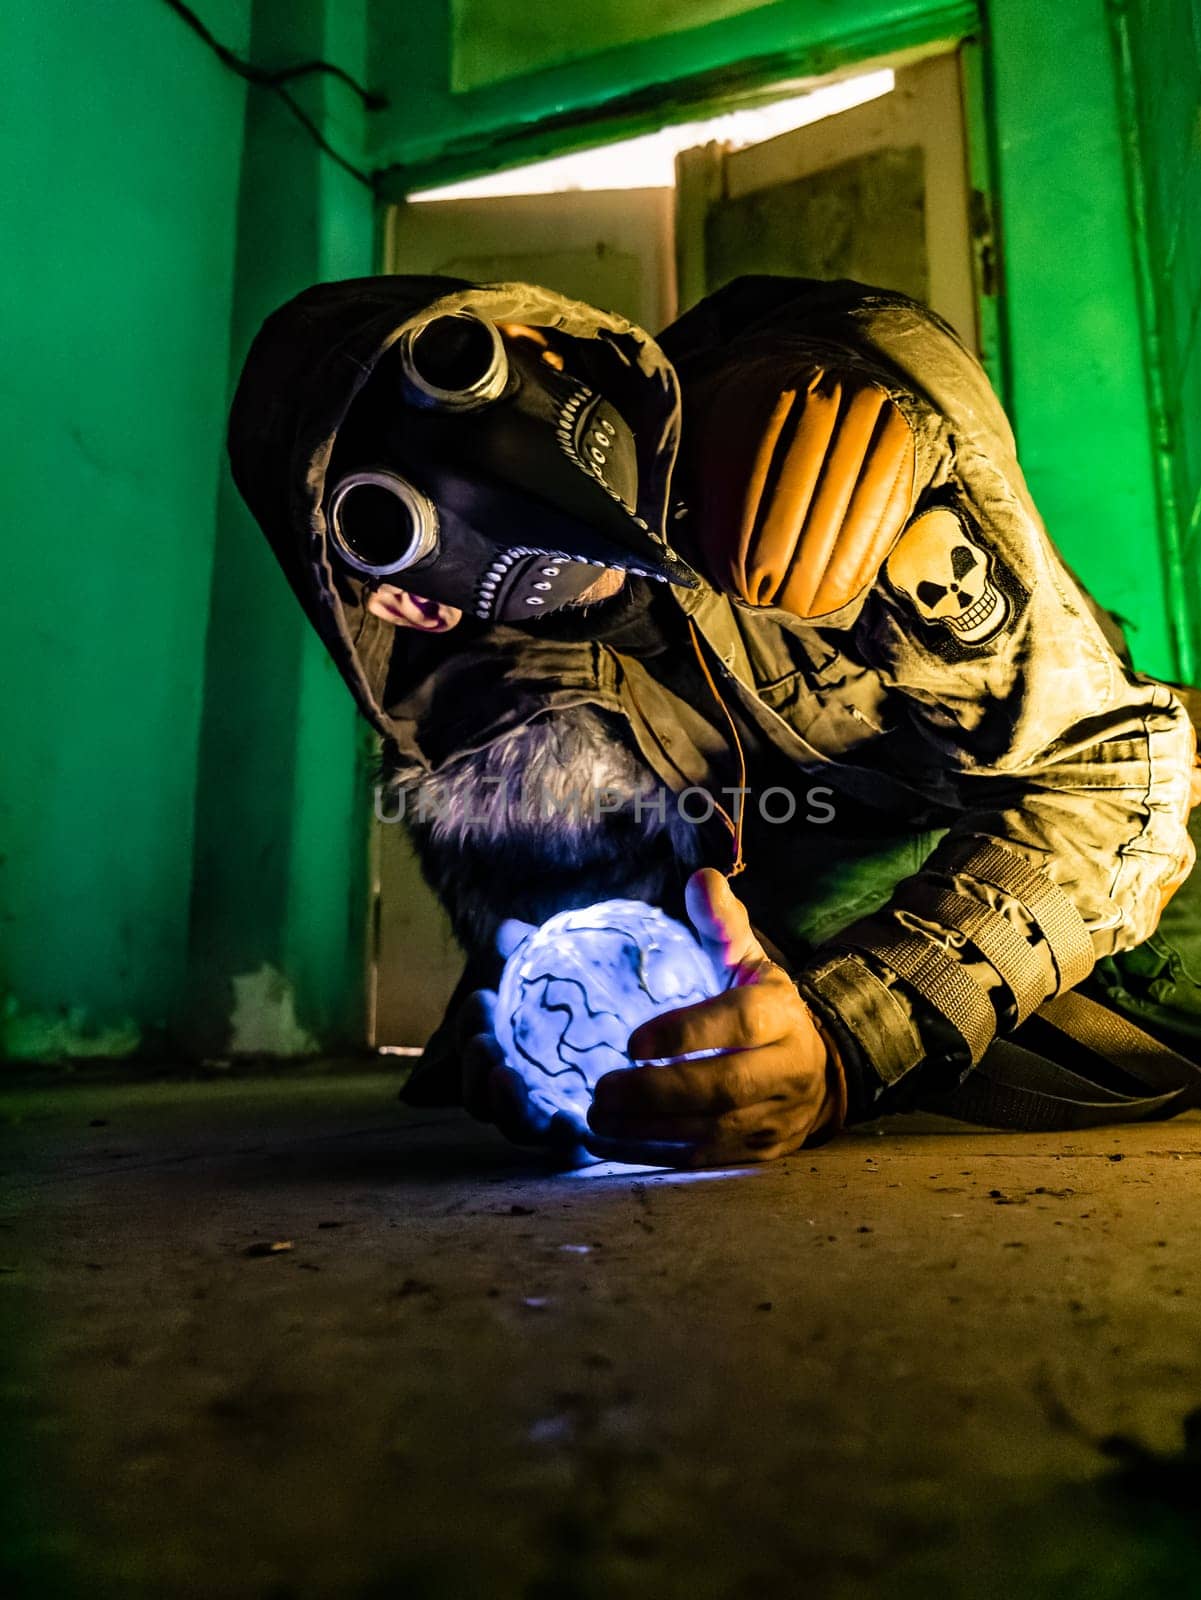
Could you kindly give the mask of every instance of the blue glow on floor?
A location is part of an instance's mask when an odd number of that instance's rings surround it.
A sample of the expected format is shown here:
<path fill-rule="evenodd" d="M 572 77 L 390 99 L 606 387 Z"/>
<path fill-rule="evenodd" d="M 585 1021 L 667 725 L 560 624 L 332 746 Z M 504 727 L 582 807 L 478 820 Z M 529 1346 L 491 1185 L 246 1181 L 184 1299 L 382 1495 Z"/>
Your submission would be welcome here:
<path fill-rule="evenodd" d="M 568 1171 L 562 1175 L 571 1179 L 622 1178 L 652 1177 L 656 1182 L 684 1183 L 748 1175 L 756 1169 L 749 1164 L 734 1167 L 681 1171 L 658 1166 L 647 1166 L 608 1161 L 603 1161 Z"/>

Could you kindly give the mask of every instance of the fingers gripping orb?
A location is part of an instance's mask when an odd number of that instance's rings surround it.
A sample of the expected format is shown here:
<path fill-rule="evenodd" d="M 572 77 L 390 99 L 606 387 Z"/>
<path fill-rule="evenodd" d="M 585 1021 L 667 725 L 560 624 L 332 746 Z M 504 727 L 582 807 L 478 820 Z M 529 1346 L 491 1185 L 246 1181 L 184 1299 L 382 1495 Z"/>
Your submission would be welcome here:
<path fill-rule="evenodd" d="M 632 1029 L 653 1016 L 714 996 L 719 987 L 710 961 L 690 931 L 655 907 L 639 901 L 615 900 L 557 914 L 528 936 L 510 956 L 500 980 L 495 1029 L 509 1066 L 524 1078 L 532 1099 L 548 1113 L 562 1112 L 583 1126 L 597 1081 L 608 1072 L 631 1065 L 625 1048 Z"/>

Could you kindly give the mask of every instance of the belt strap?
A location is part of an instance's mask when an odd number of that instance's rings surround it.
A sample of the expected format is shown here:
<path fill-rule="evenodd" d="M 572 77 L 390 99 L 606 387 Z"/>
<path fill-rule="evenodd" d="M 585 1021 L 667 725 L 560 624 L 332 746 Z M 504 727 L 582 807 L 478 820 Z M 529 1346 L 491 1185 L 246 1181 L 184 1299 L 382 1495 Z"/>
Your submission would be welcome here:
<path fill-rule="evenodd" d="M 1068 1131 L 1118 1123 L 1166 1119 L 1201 1104 L 1201 1068 L 1119 1014 L 1075 992 L 1047 1002 L 1037 1015 L 1071 1043 L 1073 1061 L 1078 1059 L 1080 1047 L 1123 1072 L 1149 1092 L 1130 1095 L 1091 1080 L 1045 1054 L 1036 1053 L 1010 1040 L 996 1040 L 974 1072 L 951 1094 L 927 1098 L 920 1108 L 989 1127 L 1029 1131 Z"/>
<path fill-rule="evenodd" d="M 940 889 L 923 875 L 901 881 L 891 900 L 892 908 L 907 910 L 958 931 L 964 935 L 996 970 L 1013 995 L 1019 1023 L 1033 1013 L 1047 996 L 1048 984 L 1043 964 L 1036 949 L 1008 919 L 985 903 L 948 889 Z"/>
<path fill-rule="evenodd" d="M 979 1061 L 996 1033 L 996 1015 L 990 997 L 959 964 L 939 946 L 917 935 L 898 934 L 873 917 L 865 918 L 839 933 L 834 943 L 868 952 L 913 987 L 965 1040 L 973 1065 Z"/>
<path fill-rule="evenodd" d="M 850 953 L 836 956 L 819 969 L 803 972 L 797 983 L 802 995 L 823 1017 L 829 1012 L 828 1023 L 848 1025 L 846 1018 L 855 1018 L 853 1036 L 878 1076 L 886 1085 L 898 1081 L 921 1060 L 926 1050 L 908 1011 L 896 994 L 859 958 Z"/>
<path fill-rule="evenodd" d="M 999 889 L 1020 902 L 1035 921 L 1047 943 L 1059 976 L 1058 989 L 1071 989 L 1088 977 L 1096 960 L 1090 935 L 1080 914 L 1066 894 L 1045 873 L 1013 851 L 988 838 L 980 837 L 973 847 L 965 851 L 963 840 L 945 841 L 937 847 L 927 865 L 927 870 L 964 872 Z"/>

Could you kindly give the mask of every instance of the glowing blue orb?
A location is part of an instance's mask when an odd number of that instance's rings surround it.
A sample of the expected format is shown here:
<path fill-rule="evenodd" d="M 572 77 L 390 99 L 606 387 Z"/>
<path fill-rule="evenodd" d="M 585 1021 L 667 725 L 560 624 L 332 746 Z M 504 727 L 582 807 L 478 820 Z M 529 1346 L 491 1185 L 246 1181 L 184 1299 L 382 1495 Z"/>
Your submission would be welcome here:
<path fill-rule="evenodd" d="M 563 1112 L 583 1127 L 596 1082 L 608 1072 L 631 1065 L 625 1046 L 632 1029 L 653 1016 L 714 996 L 719 988 L 711 963 L 690 931 L 660 910 L 640 901 L 615 900 L 557 914 L 529 935 L 508 958 L 499 987 L 495 1029 L 508 1064 L 524 1078 L 534 1103 L 549 1113 Z"/>

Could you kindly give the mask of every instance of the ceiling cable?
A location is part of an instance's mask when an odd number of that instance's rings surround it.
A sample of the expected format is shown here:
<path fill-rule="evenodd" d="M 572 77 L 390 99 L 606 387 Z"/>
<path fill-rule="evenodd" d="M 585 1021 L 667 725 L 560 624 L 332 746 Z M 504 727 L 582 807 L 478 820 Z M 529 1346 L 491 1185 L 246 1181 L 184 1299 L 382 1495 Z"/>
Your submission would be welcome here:
<path fill-rule="evenodd" d="M 318 59 L 275 70 L 260 68 L 238 56 L 214 36 L 200 17 L 181 0 L 164 1 L 210 49 L 227 68 L 249 84 L 266 89 L 275 94 L 323 152 L 347 173 L 374 192 L 375 185 L 370 175 L 352 163 L 330 144 L 314 120 L 284 87 L 287 82 L 318 73 L 335 77 L 354 92 L 367 110 L 380 110 L 388 104 L 387 97 L 367 89 L 345 70 L 333 63 Z"/>

